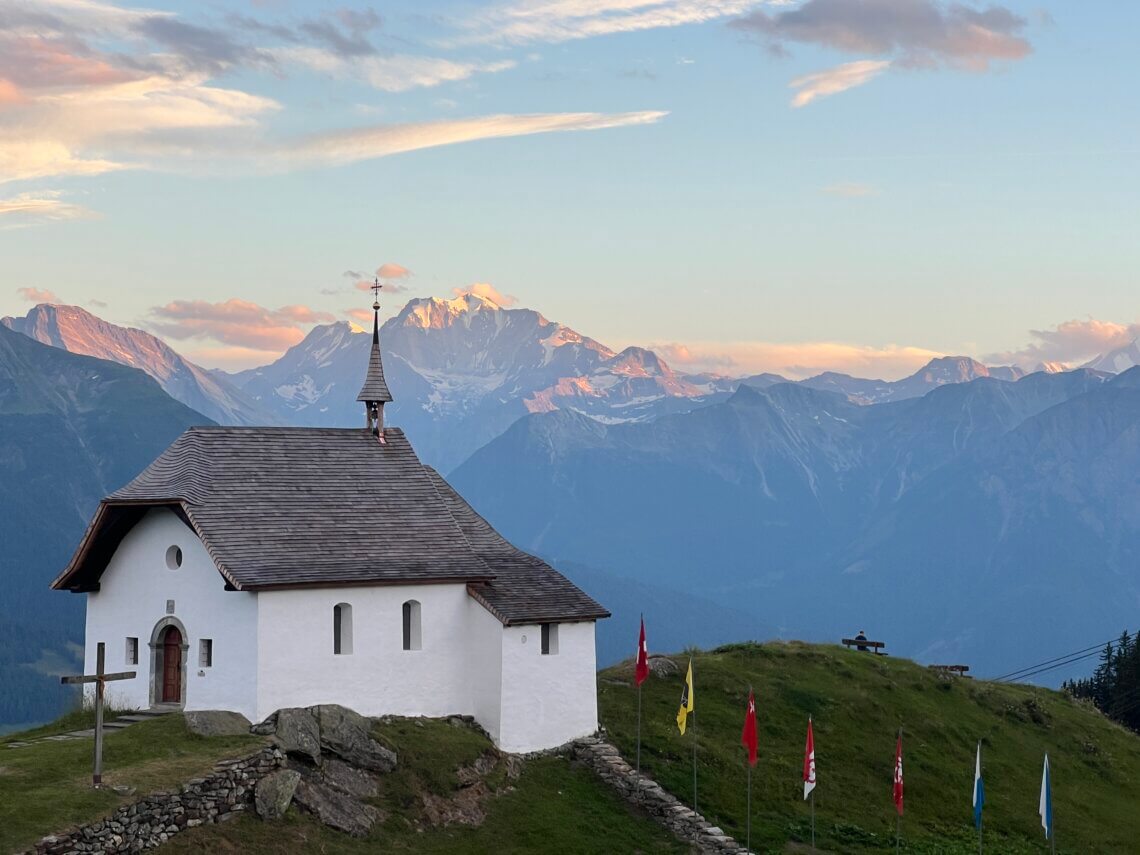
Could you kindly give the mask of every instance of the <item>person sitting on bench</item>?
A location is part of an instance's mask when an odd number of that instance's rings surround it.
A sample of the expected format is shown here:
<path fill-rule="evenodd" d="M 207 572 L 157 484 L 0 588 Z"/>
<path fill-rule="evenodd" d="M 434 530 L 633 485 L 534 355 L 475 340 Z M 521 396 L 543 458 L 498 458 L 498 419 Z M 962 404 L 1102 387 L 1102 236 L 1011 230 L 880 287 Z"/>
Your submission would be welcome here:
<path fill-rule="evenodd" d="M 854 640 L 858 642 L 864 642 L 868 640 L 864 630 L 860 630 Z M 866 652 L 870 650 L 867 646 L 859 645 L 856 647 L 857 651 Z"/>

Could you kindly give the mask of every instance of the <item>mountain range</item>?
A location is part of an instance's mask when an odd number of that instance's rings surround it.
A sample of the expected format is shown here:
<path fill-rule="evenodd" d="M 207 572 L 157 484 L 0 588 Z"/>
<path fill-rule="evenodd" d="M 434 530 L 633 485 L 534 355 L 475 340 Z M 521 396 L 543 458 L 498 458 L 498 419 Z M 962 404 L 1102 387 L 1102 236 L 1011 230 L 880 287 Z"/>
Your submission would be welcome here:
<path fill-rule="evenodd" d="M 270 412 L 257 406 L 223 375 L 208 371 L 183 358 L 157 337 L 143 330 L 113 325 L 77 306 L 39 304 L 32 308 L 24 318 L 2 317 L 0 324 L 35 340 L 73 353 L 96 357 L 140 369 L 153 377 L 170 396 L 218 423 L 238 425 L 249 424 L 277 424 L 277 420 Z"/>
<path fill-rule="evenodd" d="M 101 498 L 133 477 L 187 427 L 210 421 L 167 395 L 145 372 L 103 360 L 73 354 L 43 345 L 0 324 L 0 542 L 5 546 L 0 570 L 5 594 L 0 600 L 0 723 L 34 722 L 57 714 L 63 697 L 57 676 L 62 669 L 78 667 L 74 645 L 82 640 L 83 598 L 51 592 L 47 587 L 72 554 Z"/>
<path fill-rule="evenodd" d="M 703 596 L 755 616 L 756 621 L 783 636 L 830 639 L 865 628 L 909 656 L 964 662 L 989 673 L 1093 644 L 1132 624 L 1140 595 L 1140 479 L 1140 371 L 1139 367 L 1116 377 L 1088 370 L 1055 374 L 1037 373 L 1013 382 L 986 377 L 936 388 L 921 398 L 861 407 L 840 394 L 792 384 L 744 385 L 727 401 L 644 424 L 605 425 L 570 412 L 534 415 L 517 423 L 451 474 L 456 488 L 511 540 L 554 561 L 594 565 Z"/>
<path fill-rule="evenodd" d="M 742 384 L 760 387 L 791 381 L 774 373 L 738 378 L 676 372 L 653 351 L 633 346 L 619 352 L 533 310 L 503 307 L 490 299 L 467 292 L 453 299 L 423 298 L 411 300 L 380 328 L 386 371 L 395 398 L 388 418 L 405 428 L 423 459 L 446 473 L 525 415 L 568 409 L 607 424 L 642 422 L 722 402 Z M 141 368 L 155 378 L 171 396 L 220 423 L 352 426 L 361 421 L 356 399 L 370 339 L 369 331 L 347 322 L 319 325 L 272 364 L 231 374 L 217 370 L 208 371 L 182 358 L 157 337 L 138 329 L 115 326 L 78 307 L 41 304 L 22 318 L 3 318 L 2 323 L 43 343 Z M 893 382 L 828 372 L 797 382 L 811 388 L 840 392 L 855 404 L 872 404 L 918 397 L 938 386 L 986 377 L 1013 380 L 1023 375 L 1018 368 L 986 366 L 967 357 L 937 358 L 911 376 Z"/>

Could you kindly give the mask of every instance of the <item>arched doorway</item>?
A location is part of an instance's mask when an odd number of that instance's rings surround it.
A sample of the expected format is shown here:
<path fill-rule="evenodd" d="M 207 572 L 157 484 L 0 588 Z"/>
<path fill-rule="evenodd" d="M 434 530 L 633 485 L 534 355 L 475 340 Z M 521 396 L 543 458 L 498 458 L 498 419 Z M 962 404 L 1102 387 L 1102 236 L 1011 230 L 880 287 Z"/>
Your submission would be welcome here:
<path fill-rule="evenodd" d="M 183 636 L 176 626 L 169 626 L 164 630 L 162 640 L 163 653 L 162 660 L 163 666 L 160 699 L 162 703 L 180 703 L 182 699 L 182 660 Z"/>
<path fill-rule="evenodd" d="M 150 701 L 151 705 L 169 704 L 184 705 L 186 701 L 186 678 L 189 634 L 179 619 L 169 614 L 157 622 L 152 632 L 150 642 L 151 662 Z"/>

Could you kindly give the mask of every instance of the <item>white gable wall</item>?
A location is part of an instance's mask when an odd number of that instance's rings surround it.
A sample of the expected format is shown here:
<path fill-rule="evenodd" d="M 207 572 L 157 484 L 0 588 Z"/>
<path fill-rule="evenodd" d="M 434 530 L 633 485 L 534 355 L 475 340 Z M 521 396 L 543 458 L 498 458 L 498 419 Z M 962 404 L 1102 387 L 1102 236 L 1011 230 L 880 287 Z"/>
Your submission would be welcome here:
<path fill-rule="evenodd" d="M 365 715 L 441 716 L 451 714 L 474 714 L 470 687 L 484 665 L 471 656 L 472 625 L 470 603 L 464 584 L 438 584 L 281 590 L 260 592 L 258 715 L 261 719 L 277 709 L 325 703 L 339 703 Z M 410 599 L 421 603 L 422 648 L 411 652 L 402 649 L 402 604 Z M 341 602 L 352 606 L 352 653 L 333 653 L 333 608 Z"/>
<path fill-rule="evenodd" d="M 596 681 L 595 622 L 557 624 L 558 644 L 557 653 L 546 655 L 541 654 L 541 627 L 537 625 L 509 626 L 502 630 L 502 712 L 500 749 L 522 753 L 554 747 L 594 732 L 598 726 Z"/>
<path fill-rule="evenodd" d="M 252 717 L 256 712 L 256 630 L 258 614 L 257 595 L 223 590 L 225 582 L 199 539 L 172 511 L 153 508 L 126 534 L 101 577 L 99 591 L 87 594 L 85 673 L 94 673 L 97 641 L 105 642 L 107 672 L 137 670 L 135 679 L 108 683 L 107 698 L 117 706 L 144 709 L 150 705 L 152 673 L 149 643 L 156 624 L 167 616 L 167 600 L 174 600 L 173 616 L 185 627 L 186 660 L 185 709 L 231 709 Z M 213 641 L 213 666 L 199 669 L 199 639 L 208 638 Z M 166 564 L 167 549 L 174 544 L 182 548 L 182 566 L 171 571 Z M 138 665 L 130 665 L 125 662 L 127 636 L 138 638 Z"/>

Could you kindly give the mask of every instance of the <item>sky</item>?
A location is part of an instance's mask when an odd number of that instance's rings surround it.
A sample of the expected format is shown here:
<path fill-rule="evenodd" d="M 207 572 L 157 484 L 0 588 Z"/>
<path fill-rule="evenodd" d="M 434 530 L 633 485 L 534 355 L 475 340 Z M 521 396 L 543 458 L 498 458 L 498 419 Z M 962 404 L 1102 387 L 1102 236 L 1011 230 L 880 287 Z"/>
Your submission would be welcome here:
<path fill-rule="evenodd" d="M 509 305 L 531 307 L 615 348 L 653 346 L 678 370 L 806 375 L 827 369 L 895 379 L 941 354 L 965 354 L 995 363 L 1080 362 L 1139 335 L 1140 113 L 1135 107 L 1137 4 L 912 0 L 507 0 L 338 4 L 267 0 L 130 5 L 72 0 L 0 0 L 0 314 L 21 314 L 42 301 L 78 304 L 111 321 L 149 329 L 202 365 L 232 369 L 268 363 L 316 324 L 365 316 L 372 296 L 357 286 L 382 276 L 384 313 L 396 313 L 407 299 L 476 290 Z"/>

